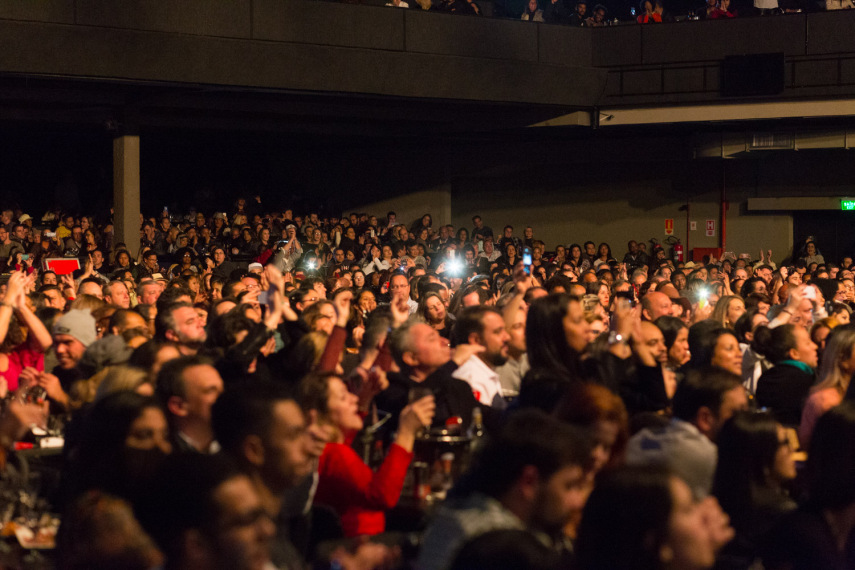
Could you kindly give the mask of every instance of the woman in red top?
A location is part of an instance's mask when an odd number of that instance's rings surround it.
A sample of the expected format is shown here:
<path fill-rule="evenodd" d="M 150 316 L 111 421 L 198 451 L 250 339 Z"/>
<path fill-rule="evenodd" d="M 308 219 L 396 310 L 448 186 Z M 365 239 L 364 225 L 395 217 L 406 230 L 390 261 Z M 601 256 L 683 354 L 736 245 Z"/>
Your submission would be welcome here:
<path fill-rule="evenodd" d="M 651 0 L 643 0 L 640 4 L 640 12 L 637 18 L 637 23 L 643 24 L 650 23 L 661 23 L 662 21 L 661 14 L 655 11 L 653 3 Z"/>
<path fill-rule="evenodd" d="M 435 408 L 433 396 L 427 396 L 409 405 L 401 412 L 397 436 L 380 468 L 375 472 L 370 469 L 349 445 L 355 435 L 363 426 L 363 421 L 358 412 L 358 397 L 349 392 L 341 378 L 329 373 L 313 373 L 302 379 L 300 388 L 302 404 L 313 422 L 329 428 L 331 436 L 319 460 L 319 481 L 315 499 L 315 503 L 329 505 L 338 513 L 346 536 L 370 535 L 382 533 L 385 529 L 385 511 L 395 506 L 401 493 L 406 472 L 411 460 L 416 434 L 422 427 L 431 425 Z"/>
<path fill-rule="evenodd" d="M 727 19 L 736 17 L 736 12 L 730 9 L 731 0 L 719 0 L 718 6 L 709 14 L 708 19 Z"/>
<path fill-rule="evenodd" d="M 0 394 L 5 394 L 5 390 L 14 391 L 19 387 L 19 375 L 24 368 L 32 367 L 39 371 L 44 369 L 44 352 L 53 344 L 50 333 L 32 311 L 26 289 L 35 277 L 29 278 L 22 272 L 16 271 L 9 276 L 6 294 L 0 302 Z"/>

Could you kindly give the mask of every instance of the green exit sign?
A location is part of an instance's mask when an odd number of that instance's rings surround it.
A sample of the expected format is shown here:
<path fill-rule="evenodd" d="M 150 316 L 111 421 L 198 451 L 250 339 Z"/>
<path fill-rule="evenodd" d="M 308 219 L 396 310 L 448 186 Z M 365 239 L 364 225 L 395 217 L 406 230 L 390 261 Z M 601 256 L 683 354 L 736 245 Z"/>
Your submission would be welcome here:
<path fill-rule="evenodd" d="M 855 200 L 847 199 L 843 199 L 845 200 L 841 200 L 841 210 L 848 211 L 850 211 L 855 210 Z"/>

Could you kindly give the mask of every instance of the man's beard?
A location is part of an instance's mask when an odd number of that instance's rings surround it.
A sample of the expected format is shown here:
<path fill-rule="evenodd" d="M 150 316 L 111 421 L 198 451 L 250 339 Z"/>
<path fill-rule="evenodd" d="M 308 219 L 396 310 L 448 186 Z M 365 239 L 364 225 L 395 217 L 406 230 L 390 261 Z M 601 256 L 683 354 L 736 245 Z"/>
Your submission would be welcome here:
<path fill-rule="evenodd" d="M 196 350 L 200 349 L 203 345 L 206 339 L 207 338 L 196 339 L 188 337 L 184 335 L 179 335 L 179 343 L 191 349 Z"/>
<path fill-rule="evenodd" d="M 485 359 L 488 363 L 494 367 L 501 366 L 507 362 L 508 357 L 500 351 L 490 353 L 485 353 Z"/>

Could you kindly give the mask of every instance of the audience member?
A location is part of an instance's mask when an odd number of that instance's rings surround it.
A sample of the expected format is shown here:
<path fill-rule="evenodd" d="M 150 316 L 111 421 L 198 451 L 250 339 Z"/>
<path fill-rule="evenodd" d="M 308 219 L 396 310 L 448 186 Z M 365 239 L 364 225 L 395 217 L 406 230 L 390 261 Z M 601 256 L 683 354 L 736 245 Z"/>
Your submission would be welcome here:
<path fill-rule="evenodd" d="M 580 568 L 613 568 L 643 560 L 654 568 L 748 567 L 760 556 L 766 567 L 846 567 L 851 529 L 846 437 L 853 343 L 847 322 L 855 296 L 852 257 L 819 262 L 816 243 L 805 244 L 804 260 L 778 268 L 767 250 L 758 259 L 708 259 L 702 264 L 672 262 L 663 249 L 630 239 L 620 264 L 607 243 L 545 244 L 529 225 L 517 237 L 509 224 L 498 237 L 475 215 L 472 230 L 436 223 L 428 213 L 405 225 L 393 212 L 381 223 L 365 212 L 325 218 L 318 212 L 273 211 L 257 201 L 237 200 L 233 212 L 141 219 L 141 245 L 114 243 L 109 219 L 53 212 L 44 221 L 63 235 L 52 243 L 14 222 L 19 212 L 0 211 L 5 246 L 20 242 L 32 259 L 13 258 L 8 282 L 0 285 L 0 395 L 6 396 L 0 419 L 0 466 L 15 498 L 22 454 L 15 449 L 64 442 L 59 489 L 41 462 L 34 464 L 39 490 L 63 515 L 70 538 L 91 532 L 91 547 L 70 549 L 68 537 L 61 541 L 70 562 L 105 568 L 126 552 L 127 568 L 161 563 L 165 568 L 264 566 L 370 568 L 391 565 L 398 550 L 370 542 L 317 547 L 322 540 L 412 529 L 394 508 L 402 495 L 410 508 L 433 513 L 420 554 L 404 547 L 404 566 L 419 558 L 426 568 L 470 567 L 478 556 L 496 565 L 568 567 L 578 551 Z M 788 428 L 800 424 L 802 444 L 809 451 L 808 500 L 796 510 L 786 491 L 794 474 Z M 573 25 L 603 26 L 606 10 L 554 2 L 541 17 Z M 78 255 L 92 260 L 73 276 L 33 270 L 48 255 Z M 711 487 L 732 519 L 737 538 L 722 550 L 729 532 L 725 516 L 708 495 Z M 651 3 L 648 21 L 670 20 L 660 1 Z M 115 520 L 115 550 L 106 549 L 105 520 Z M 476 5 L 446 2 L 451 13 L 477 13 Z M 745 415 L 750 396 L 769 412 Z M 524 248 L 532 249 L 530 276 L 519 261 Z M 805 531 L 791 545 L 771 547 L 796 532 Z M 602 510 L 619 496 L 627 508 Z M 668 471 L 621 467 L 662 464 Z M 451 458 L 438 444 L 456 446 Z M 142 252 L 136 265 L 128 249 Z"/>

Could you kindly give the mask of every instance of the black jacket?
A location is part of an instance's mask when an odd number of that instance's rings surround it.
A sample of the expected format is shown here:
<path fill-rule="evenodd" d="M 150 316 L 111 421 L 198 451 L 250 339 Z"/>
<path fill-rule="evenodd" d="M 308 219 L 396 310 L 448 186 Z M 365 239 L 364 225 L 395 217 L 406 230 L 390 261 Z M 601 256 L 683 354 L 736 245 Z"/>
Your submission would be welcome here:
<path fill-rule="evenodd" d="M 776 419 L 786 426 L 796 426 L 800 425 L 802 408 L 815 381 L 815 375 L 807 373 L 795 366 L 780 363 L 762 374 L 758 381 L 756 395 L 757 406 L 770 408 Z"/>
<path fill-rule="evenodd" d="M 492 409 L 481 404 L 475 397 L 469 384 L 450 375 L 458 368 L 454 361 L 449 361 L 430 375 L 422 382 L 416 382 L 404 373 L 388 373 L 389 387 L 378 395 L 375 400 L 379 410 L 393 414 L 393 422 L 397 425 L 397 418 L 404 407 L 408 406 L 410 389 L 417 387 L 429 388 L 433 392 L 436 402 L 436 410 L 432 427 L 443 427 L 449 418 L 456 416 L 461 418 L 463 430 L 467 429 L 471 422 L 473 408 L 481 407 L 485 425 L 488 429 L 498 418 L 499 414 Z"/>

